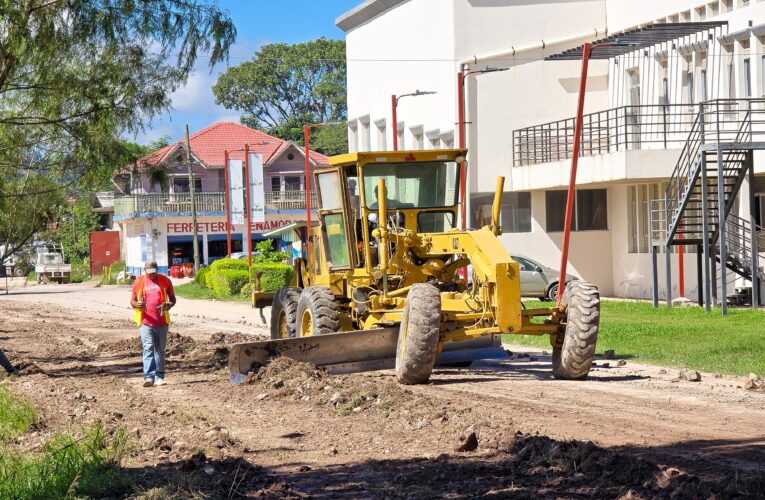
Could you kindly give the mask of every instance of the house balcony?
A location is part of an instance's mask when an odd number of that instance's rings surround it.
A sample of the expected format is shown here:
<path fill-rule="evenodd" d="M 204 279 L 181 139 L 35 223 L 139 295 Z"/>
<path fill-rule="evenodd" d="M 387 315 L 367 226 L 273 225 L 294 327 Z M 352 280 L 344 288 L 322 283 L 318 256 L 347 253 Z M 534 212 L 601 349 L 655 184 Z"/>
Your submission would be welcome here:
<path fill-rule="evenodd" d="M 189 193 L 154 193 L 150 194 L 138 194 L 114 197 L 114 213 L 116 220 L 138 217 L 154 217 L 191 216 L 191 197 Z M 264 195 L 266 213 L 280 213 L 305 209 L 305 191 L 266 191 Z M 225 215 L 225 192 L 204 192 L 195 194 L 197 214 L 202 216 Z M 316 207 L 316 199 L 315 192 L 311 191 L 311 206 Z"/>

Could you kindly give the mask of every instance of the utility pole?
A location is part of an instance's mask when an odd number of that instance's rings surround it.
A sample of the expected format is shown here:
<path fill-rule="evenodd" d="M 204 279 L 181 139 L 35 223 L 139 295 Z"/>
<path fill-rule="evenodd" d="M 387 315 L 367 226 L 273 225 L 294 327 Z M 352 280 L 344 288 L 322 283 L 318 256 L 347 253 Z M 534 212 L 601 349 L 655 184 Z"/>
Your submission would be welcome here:
<path fill-rule="evenodd" d="M 197 216 L 194 179 L 192 170 L 191 151 L 188 124 L 185 124 L 186 158 L 188 173 L 191 204 L 192 224 L 193 249 L 194 269 L 194 276 L 199 271 L 200 263 L 197 224 Z"/>

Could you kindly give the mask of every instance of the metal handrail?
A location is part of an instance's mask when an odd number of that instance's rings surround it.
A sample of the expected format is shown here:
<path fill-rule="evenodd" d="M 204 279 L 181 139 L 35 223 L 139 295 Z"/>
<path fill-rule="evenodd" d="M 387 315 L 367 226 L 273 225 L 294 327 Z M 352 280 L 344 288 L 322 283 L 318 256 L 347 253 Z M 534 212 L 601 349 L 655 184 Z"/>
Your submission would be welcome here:
<path fill-rule="evenodd" d="M 580 137 L 580 157 L 628 150 L 680 148 L 686 141 L 689 128 L 698 113 L 699 104 L 651 104 L 649 105 L 628 105 L 595 112 L 583 115 L 582 129 Z M 518 129 L 513 132 L 514 167 L 564 160 L 572 157 L 575 117 L 565 119 Z"/>
<path fill-rule="evenodd" d="M 191 198 L 189 193 L 148 193 L 119 196 L 114 197 L 114 216 L 127 216 L 135 214 L 158 213 L 168 214 L 172 213 L 191 214 Z M 274 211 L 285 210 L 304 209 L 306 205 L 305 200 L 305 191 L 266 191 L 264 195 L 265 209 Z M 211 212 L 225 212 L 225 193 L 219 192 L 203 192 L 194 194 L 198 213 Z M 311 194 L 312 206 L 316 206 L 316 194 L 312 190 Z"/>
<path fill-rule="evenodd" d="M 754 136 L 765 136 L 765 126 L 755 128 L 754 125 L 765 125 L 765 99 L 717 99 L 700 103 L 698 112 L 665 190 L 667 230 L 669 236 L 681 215 L 683 204 L 693 189 L 702 164 L 700 152 L 703 145 L 718 143 L 739 143 L 752 141 Z M 725 151 L 723 161 L 727 163 L 739 157 L 742 153 L 735 151 Z M 723 166 L 723 175 L 730 172 Z M 700 223 L 698 232 L 702 231 Z"/>

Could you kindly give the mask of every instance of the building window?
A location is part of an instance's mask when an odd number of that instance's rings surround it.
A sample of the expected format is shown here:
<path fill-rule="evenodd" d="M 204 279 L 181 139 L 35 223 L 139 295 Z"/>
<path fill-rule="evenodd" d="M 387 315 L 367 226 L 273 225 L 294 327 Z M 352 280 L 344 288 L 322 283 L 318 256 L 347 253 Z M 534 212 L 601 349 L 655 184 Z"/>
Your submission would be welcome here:
<path fill-rule="evenodd" d="M 173 193 L 186 193 L 190 192 L 190 186 L 188 177 L 173 177 Z M 194 178 L 194 184 L 195 192 L 202 192 L 202 182 L 200 178 Z"/>
<path fill-rule="evenodd" d="M 752 96 L 751 79 L 751 75 L 750 60 L 751 59 L 747 58 L 743 60 L 744 82 L 745 97 L 749 98 Z"/>
<path fill-rule="evenodd" d="M 662 80 L 663 92 L 663 98 L 662 96 L 663 101 L 662 103 L 665 107 L 664 111 L 669 113 L 669 106 L 670 102 L 669 93 L 669 85 L 668 78 L 664 77 Z"/>
<path fill-rule="evenodd" d="M 576 199 L 573 214 L 572 231 L 607 230 L 607 189 L 582 189 L 576 191 Z M 546 199 L 546 232 L 564 231 L 567 196 L 567 191 L 547 191 L 545 195 Z"/>
<path fill-rule="evenodd" d="M 387 151 L 387 128 L 385 119 L 375 121 L 376 129 L 376 133 L 377 151 Z"/>
<path fill-rule="evenodd" d="M 285 186 L 285 191 L 299 191 L 303 188 L 301 186 L 302 180 L 302 176 L 284 176 Z"/>
<path fill-rule="evenodd" d="M 706 69 L 701 69 L 700 74 L 701 82 L 700 80 L 701 88 L 701 100 L 704 101 L 708 100 L 707 81 L 707 73 Z"/>
<path fill-rule="evenodd" d="M 759 230 L 765 225 L 765 193 L 756 193 L 754 199 L 755 197 L 755 222 Z"/>
<path fill-rule="evenodd" d="M 271 177 L 271 190 L 272 192 L 276 192 L 281 191 L 281 178 L 277 176 L 278 177 Z"/>
<path fill-rule="evenodd" d="M 526 233 L 531 232 L 531 192 L 505 192 L 503 196 L 500 214 L 500 223 L 503 233 Z M 478 228 L 490 225 L 492 221 L 493 194 L 488 194 L 473 195 L 471 198 L 472 214 L 471 227 Z"/>
<path fill-rule="evenodd" d="M 650 234 L 652 229 L 659 229 L 657 228 L 651 228 L 651 201 L 660 198 L 661 186 L 657 183 L 649 184 L 632 185 L 628 186 L 628 229 L 629 233 L 628 250 L 629 253 L 648 253 L 650 250 Z"/>
<path fill-rule="evenodd" d="M 690 68 L 686 74 L 685 82 L 686 86 L 687 98 L 687 103 L 692 106 L 694 103 L 694 79 L 693 70 Z"/>

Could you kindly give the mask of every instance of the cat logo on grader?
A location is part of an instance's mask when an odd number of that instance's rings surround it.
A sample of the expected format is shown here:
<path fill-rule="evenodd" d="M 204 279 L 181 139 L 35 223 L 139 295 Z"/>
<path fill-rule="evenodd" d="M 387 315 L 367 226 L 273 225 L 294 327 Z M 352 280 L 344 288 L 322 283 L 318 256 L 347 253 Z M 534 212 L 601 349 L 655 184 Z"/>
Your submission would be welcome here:
<path fill-rule="evenodd" d="M 346 372 L 394 367 L 399 383 L 416 384 L 427 382 L 435 364 L 467 365 L 474 360 L 503 354 L 500 334 L 549 335 L 553 350 L 553 375 L 561 379 L 586 378 L 592 364 L 598 332 L 600 303 L 597 287 L 582 281 L 569 282 L 560 305 L 526 310 L 521 303 L 519 269 L 497 237 L 501 234 L 499 218 L 504 179 L 498 178 L 491 224 L 475 230 L 457 230 L 460 169 L 466 153 L 465 149 L 351 153 L 330 158 L 330 166 L 313 172 L 318 198 L 318 221 L 307 230 L 304 258 L 297 261 L 293 283 L 274 294 L 256 293 L 252 299 L 260 305 L 272 302 L 271 340 L 232 345 L 229 361 L 232 383 L 242 382 L 248 372 L 281 355 Z M 458 271 L 472 266 L 472 276 L 460 278 Z"/>

